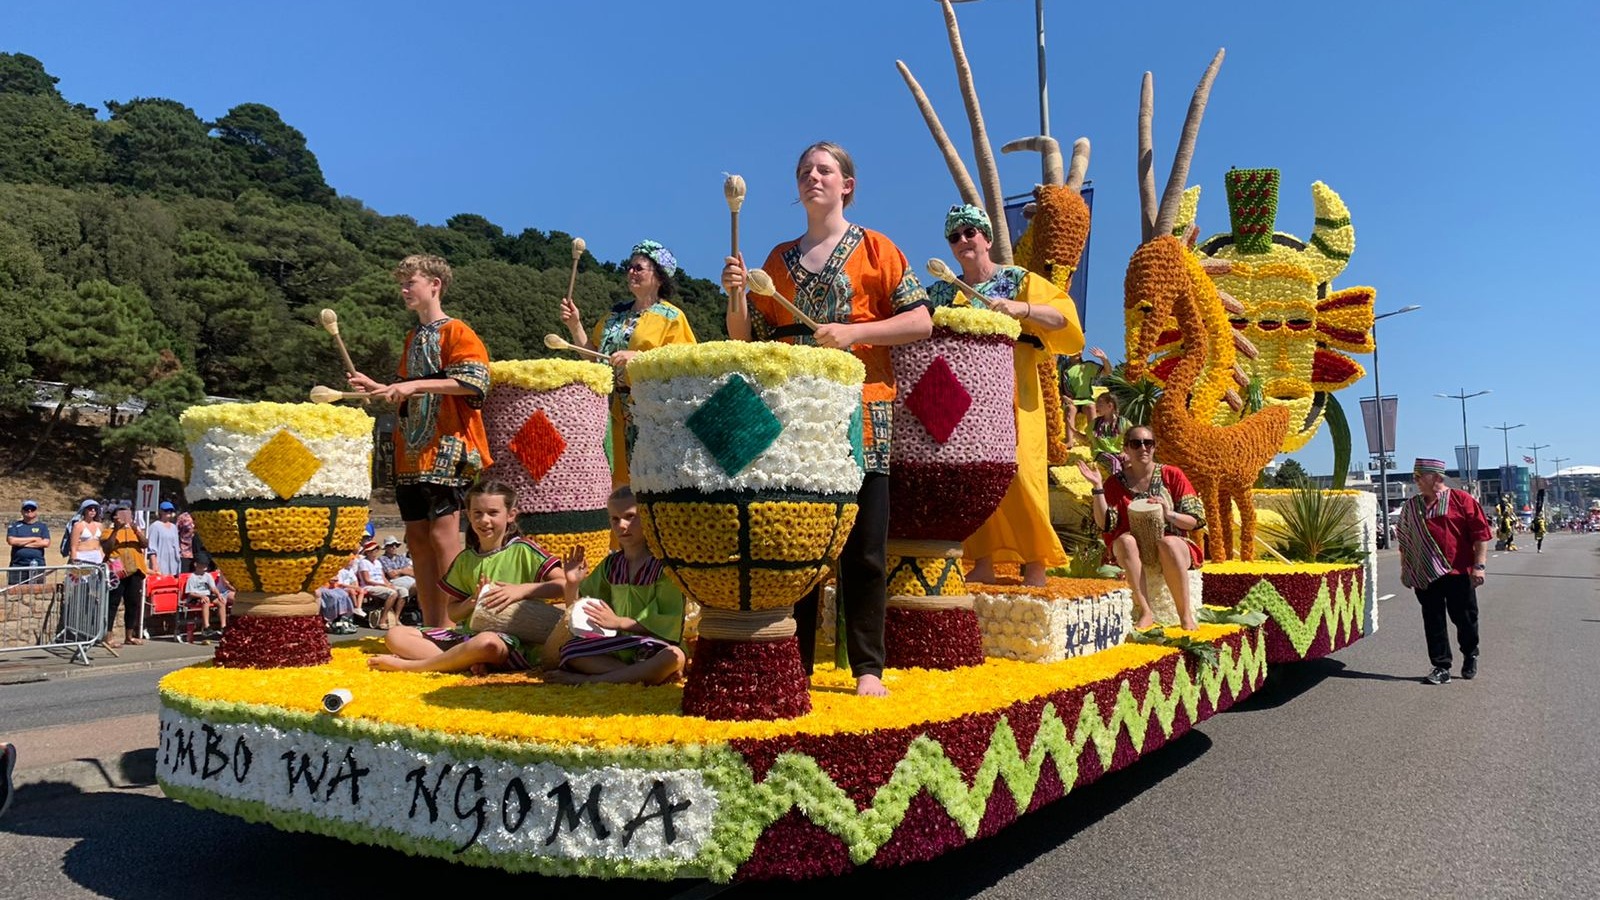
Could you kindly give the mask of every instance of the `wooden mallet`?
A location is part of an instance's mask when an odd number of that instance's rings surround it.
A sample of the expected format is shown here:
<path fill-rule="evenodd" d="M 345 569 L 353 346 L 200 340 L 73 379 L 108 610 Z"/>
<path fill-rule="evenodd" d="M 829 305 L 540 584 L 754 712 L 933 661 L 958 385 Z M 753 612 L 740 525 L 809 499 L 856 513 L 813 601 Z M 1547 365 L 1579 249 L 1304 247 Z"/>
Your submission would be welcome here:
<path fill-rule="evenodd" d="M 333 309 L 323 308 L 320 314 L 320 320 L 322 325 L 334 339 L 346 369 L 347 374 L 353 374 L 357 372 L 340 334 L 337 314 Z"/>
<path fill-rule="evenodd" d="M 757 268 L 747 270 L 747 284 L 749 289 L 759 295 L 772 297 L 798 321 L 814 331 L 819 327 L 819 323 L 803 312 L 787 298 L 777 291 L 771 278 L 764 270 Z"/>
<path fill-rule="evenodd" d="M 586 242 L 581 238 L 574 238 L 572 242 L 572 263 L 568 289 L 566 297 L 575 301 L 573 294 L 575 290 L 575 282 L 580 260 L 586 249 Z"/>
<path fill-rule="evenodd" d="M 977 299 L 984 297 L 978 291 L 960 279 L 941 259 L 932 258 L 927 261 L 926 268 L 929 274 L 943 281 L 954 285 L 965 294 L 965 298 L 961 298 L 963 305 L 970 305 L 970 300 L 966 298 Z"/>
<path fill-rule="evenodd" d="M 545 336 L 544 341 L 546 347 L 553 350 L 565 350 L 589 357 L 601 362 L 610 363 L 612 359 L 609 355 L 574 345 L 553 332 Z"/>
<path fill-rule="evenodd" d="M 730 210 L 731 232 L 731 245 L 730 256 L 737 258 L 739 254 L 739 215 L 746 193 L 746 186 L 743 178 L 736 174 L 728 174 L 725 179 L 724 186 L 725 199 Z M 731 311 L 736 300 L 730 295 L 729 302 Z"/>
<path fill-rule="evenodd" d="M 316 385 L 309 391 L 309 398 L 313 403 L 325 404 L 337 402 L 341 400 L 351 399 L 360 400 L 365 403 L 370 399 L 370 395 L 362 392 L 350 391 L 341 391 L 322 385 Z"/>

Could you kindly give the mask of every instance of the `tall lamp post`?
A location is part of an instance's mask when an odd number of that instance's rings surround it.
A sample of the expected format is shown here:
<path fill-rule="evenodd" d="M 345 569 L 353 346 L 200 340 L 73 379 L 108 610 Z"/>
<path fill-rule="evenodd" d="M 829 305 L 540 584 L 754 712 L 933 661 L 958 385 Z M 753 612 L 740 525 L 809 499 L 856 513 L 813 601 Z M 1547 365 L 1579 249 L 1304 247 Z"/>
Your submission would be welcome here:
<path fill-rule="evenodd" d="M 1532 444 L 1523 446 L 1522 449 L 1528 449 L 1533 452 L 1534 468 L 1533 477 L 1533 481 L 1530 482 L 1531 486 L 1536 486 L 1537 482 L 1541 477 L 1539 469 L 1539 460 L 1538 456 L 1539 450 L 1549 448 L 1551 445 Z"/>
<path fill-rule="evenodd" d="M 1504 461 L 1500 483 L 1500 492 L 1502 496 L 1510 494 L 1515 505 L 1518 495 L 1512 490 L 1508 490 L 1507 480 L 1510 474 L 1509 450 L 1508 435 L 1510 430 L 1525 427 L 1525 423 L 1520 423 L 1516 425 L 1508 425 L 1503 421 L 1502 426 L 1494 426 L 1490 425 L 1484 427 L 1496 430 L 1501 430 L 1503 435 L 1504 453 Z"/>
<path fill-rule="evenodd" d="M 1456 394 L 1435 393 L 1436 397 L 1460 400 L 1462 407 L 1463 437 L 1462 471 L 1458 473 L 1465 483 L 1467 470 L 1471 468 L 1470 446 L 1467 425 L 1466 400 L 1491 393 L 1488 389 L 1468 394 L 1463 388 Z M 1481 501 L 1481 486 L 1474 477 L 1473 482 L 1474 492 Z"/>
<path fill-rule="evenodd" d="M 1557 496 L 1557 507 L 1564 512 L 1565 503 L 1561 488 L 1560 477 L 1561 464 L 1567 461 L 1570 461 L 1571 457 L 1552 457 L 1553 464 L 1556 468 L 1553 474 Z"/>
<path fill-rule="evenodd" d="M 1387 493 L 1387 468 L 1389 461 L 1385 431 L 1379 365 L 1376 323 L 1382 319 L 1418 310 L 1421 305 L 1409 305 L 1399 309 L 1374 316 L 1374 323 L 1372 331 L 1374 343 L 1373 360 L 1373 368 L 1378 434 L 1380 499 L 1379 501 L 1384 542 L 1386 546 L 1389 539 L 1390 514 Z"/>

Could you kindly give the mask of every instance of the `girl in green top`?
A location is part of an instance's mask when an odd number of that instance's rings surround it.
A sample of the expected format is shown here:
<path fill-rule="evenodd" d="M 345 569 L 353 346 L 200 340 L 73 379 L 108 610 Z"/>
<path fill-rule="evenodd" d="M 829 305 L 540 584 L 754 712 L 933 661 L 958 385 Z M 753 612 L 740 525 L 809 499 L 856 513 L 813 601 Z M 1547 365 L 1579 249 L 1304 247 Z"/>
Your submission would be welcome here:
<path fill-rule="evenodd" d="M 574 631 L 570 616 L 555 631 L 546 645 L 547 658 L 553 649 L 559 654 L 560 668 L 545 672 L 544 681 L 556 683 L 625 683 L 662 684 L 676 679 L 685 666 L 685 655 L 678 645 L 682 638 L 685 602 L 679 588 L 665 575 L 662 562 L 652 556 L 637 522 L 636 502 L 629 486 L 618 487 L 607 501 L 612 532 L 621 549 L 610 553 L 596 570 L 582 578 L 568 578 L 565 603 L 570 611 L 578 608 L 580 597 L 603 601 L 584 603 L 588 629 Z M 573 574 L 584 573 L 581 547 Z"/>
<path fill-rule="evenodd" d="M 466 548 L 455 557 L 439 585 L 450 598 L 449 616 L 452 621 L 467 623 L 478 604 L 492 611 L 522 600 L 556 601 L 563 597 L 569 568 L 582 565 L 581 550 L 570 558 L 565 567 L 536 544 L 518 534 L 514 524 L 515 492 L 511 487 L 496 481 L 479 482 L 466 494 L 470 526 Z M 503 632 L 475 632 L 466 624 L 447 629 L 394 626 L 384 635 L 391 654 L 374 656 L 367 662 L 371 668 L 390 671 L 474 672 L 517 671 L 532 668 L 519 638 Z"/>
<path fill-rule="evenodd" d="M 1113 475 L 1119 472 L 1126 459 L 1123 455 L 1123 436 L 1130 424 L 1126 418 L 1120 415 L 1118 401 L 1112 392 L 1106 391 L 1095 399 L 1095 417 L 1090 428 L 1090 448 L 1094 458 Z"/>

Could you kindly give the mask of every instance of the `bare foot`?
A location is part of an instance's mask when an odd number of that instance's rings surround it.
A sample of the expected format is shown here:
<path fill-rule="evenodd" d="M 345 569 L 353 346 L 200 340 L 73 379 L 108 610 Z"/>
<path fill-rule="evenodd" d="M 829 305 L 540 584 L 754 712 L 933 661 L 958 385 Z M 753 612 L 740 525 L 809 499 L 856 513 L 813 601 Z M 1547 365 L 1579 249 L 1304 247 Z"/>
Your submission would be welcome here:
<path fill-rule="evenodd" d="M 970 582 L 985 583 L 995 583 L 996 577 L 992 564 L 988 563 L 978 563 L 970 572 L 965 575 L 965 580 Z"/>
<path fill-rule="evenodd" d="M 1031 562 L 1024 565 L 1023 570 L 1023 584 L 1027 586 L 1044 587 L 1047 582 L 1046 570 L 1042 562 Z"/>
<path fill-rule="evenodd" d="M 546 683 L 572 685 L 586 684 L 591 679 L 586 675 L 558 668 L 545 671 L 540 678 Z"/>
<path fill-rule="evenodd" d="M 125 643 L 131 645 L 142 645 L 146 643 L 145 639 L 138 637 L 128 636 L 130 637 L 125 638 Z"/>
<path fill-rule="evenodd" d="M 382 671 L 407 671 L 416 668 L 416 661 L 408 660 L 396 655 L 385 654 L 370 657 L 367 662 L 369 668 Z"/>
<path fill-rule="evenodd" d="M 1198 629 L 1198 622 L 1194 619 L 1183 620 L 1180 626 L 1182 631 L 1194 631 Z"/>
<path fill-rule="evenodd" d="M 891 694 L 878 676 L 868 674 L 857 678 L 856 695 L 867 697 L 886 697 Z"/>
<path fill-rule="evenodd" d="M 1134 625 L 1134 630 L 1139 631 L 1145 631 L 1154 626 L 1154 621 L 1153 614 L 1146 613 L 1141 615 Z"/>

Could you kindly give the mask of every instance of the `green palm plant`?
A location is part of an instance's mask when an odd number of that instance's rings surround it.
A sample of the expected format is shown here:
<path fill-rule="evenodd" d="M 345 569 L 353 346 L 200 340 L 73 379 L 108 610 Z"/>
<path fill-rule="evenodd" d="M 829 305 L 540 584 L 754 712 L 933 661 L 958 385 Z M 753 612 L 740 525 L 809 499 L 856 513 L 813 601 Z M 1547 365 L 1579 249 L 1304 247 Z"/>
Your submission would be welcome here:
<path fill-rule="evenodd" d="M 1117 399 L 1120 413 L 1133 425 L 1148 425 L 1153 411 L 1163 392 L 1163 388 L 1147 375 L 1131 382 L 1126 376 L 1126 363 L 1119 363 L 1103 382 Z"/>
<path fill-rule="evenodd" d="M 1289 559 L 1300 562 L 1360 562 L 1363 558 L 1359 535 L 1352 513 L 1353 502 L 1349 497 L 1323 492 L 1308 484 L 1292 489 L 1289 506 L 1282 511 L 1283 525 L 1262 523 L 1261 528 L 1265 537 L 1279 544 Z"/>

